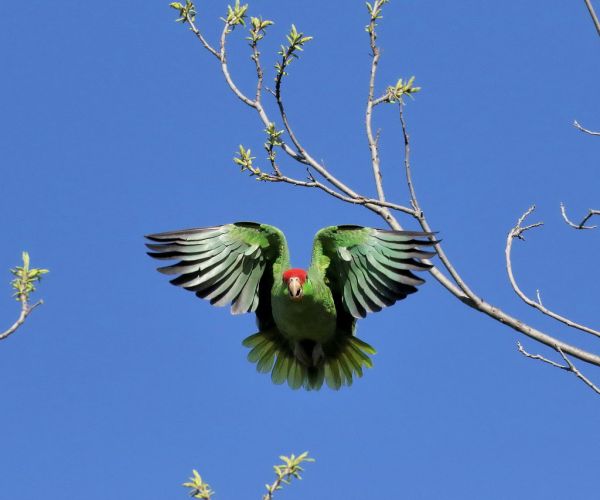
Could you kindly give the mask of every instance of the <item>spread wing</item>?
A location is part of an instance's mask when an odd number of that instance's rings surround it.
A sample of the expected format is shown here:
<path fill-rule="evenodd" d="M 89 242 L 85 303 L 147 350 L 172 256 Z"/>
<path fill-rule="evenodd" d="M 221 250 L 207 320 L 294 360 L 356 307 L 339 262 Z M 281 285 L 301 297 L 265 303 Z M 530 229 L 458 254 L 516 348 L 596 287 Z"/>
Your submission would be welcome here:
<path fill-rule="evenodd" d="M 149 235 L 145 237 L 153 242 L 146 245 L 152 251 L 147 254 L 156 259 L 177 260 L 175 264 L 157 268 L 160 273 L 177 276 L 170 282 L 193 292 L 199 297 L 210 301 L 213 305 L 224 306 L 231 302 L 231 314 L 238 314 L 256 311 L 259 320 L 270 322 L 270 297 L 273 280 L 273 264 L 289 260 L 287 246 L 283 233 L 275 227 L 251 222 L 239 222 L 220 226 L 190 229 Z"/>
<path fill-rule="evenodd" d="M 314 240 L 312 265 L 320 268 L 329 284 L 333 294 L 338 296 L 347 312 L 354 318 L 364 318 L 367 313 L 376 312 L 417 291 L 417 287 L 425 281 L 411 272 L 427 270 L 433 266 L 420 261 L 434 256 L 435 252 L 422 250 L 418 247 L 430 247 L 437 242 L 428 239 L 433 233 L 406 231 L 392 231 L 356 226 L 332 226 L 321 229 L 316 235 Z"/>

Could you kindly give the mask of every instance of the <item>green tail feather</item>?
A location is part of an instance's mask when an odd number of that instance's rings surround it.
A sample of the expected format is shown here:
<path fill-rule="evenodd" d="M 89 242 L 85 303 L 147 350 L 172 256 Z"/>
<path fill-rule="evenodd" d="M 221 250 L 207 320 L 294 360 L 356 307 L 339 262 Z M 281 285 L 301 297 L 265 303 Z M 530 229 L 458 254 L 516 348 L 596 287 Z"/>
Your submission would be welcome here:
<path fill-rule="evenodd" d="M 355 377 L 362 377 L 364 367 L 371 368 L 372 364 L 370 356 L 376 352 L 373 347 L 356 337 L 341 335 L 334 341 L 321 347 L 324 355 L 316 366 L 306 366 L 306 359 L 312 359 L 312 348 L 314 344 L 308 344 L 302 347 L 305 351 L 304 361 L 295 358 L 293 344 L 287 340 L 277 331 L 272 329 L 249 336 L 243 341 L 243 345 L 249 348 L 248 360 L 256 364 L 257 370 L 261 373 L 271 372 L 271 380 L 278 385 L 287 382 L 288 386 L 293 389 L 319 390 L 325 382 L 329 388 L 337 390 L 344 386 L 351 386 Z"/>

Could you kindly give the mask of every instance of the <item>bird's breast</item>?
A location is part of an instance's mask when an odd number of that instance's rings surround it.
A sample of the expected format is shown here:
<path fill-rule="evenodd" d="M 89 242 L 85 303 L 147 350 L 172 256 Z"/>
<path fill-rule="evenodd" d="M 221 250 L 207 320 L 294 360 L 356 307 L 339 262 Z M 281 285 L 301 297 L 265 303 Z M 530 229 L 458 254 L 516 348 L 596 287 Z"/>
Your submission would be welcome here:
<path fill-rule="evenodd" d="M 305 294 L 301 300 L 294 301 L 290 299 L 286 288 L 277 288 L 272 295 L 272 309 L 275 322 L 279 330 L 284 336 L 296 340 L 309 339 L 323 343 L 335 335 L 336 327 L 336 314 L 335 307 L 331 293 L 328 288 L 316 296 L 312 294 Z"/>

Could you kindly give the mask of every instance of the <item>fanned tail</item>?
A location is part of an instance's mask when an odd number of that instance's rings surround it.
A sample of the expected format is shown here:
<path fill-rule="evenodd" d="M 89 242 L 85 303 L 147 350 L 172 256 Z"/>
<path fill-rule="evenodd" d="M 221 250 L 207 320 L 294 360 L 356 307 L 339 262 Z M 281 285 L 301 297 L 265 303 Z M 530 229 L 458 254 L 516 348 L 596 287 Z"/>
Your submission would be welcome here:
<path fill-rule="evenodd" d="M 279 384 L 287 383 L 293 389 L 319 390 L 325 382 L 330 388 L 337 390 L 344 386 L 351 386 L 354 377 L 362 377 L 364 367 L 372 368 L 371 355 L 377 353 L 373 347 L 354 336 L 338 335 L 336 339 L 322 346 L 312 341 L 304 341 L 295 343 L 284 338 L 277 330 L 272 329 L 256 333 L 243 340 L 243 345 L 249 348 L 248 360 L 256 364 L 257 371 L 264 373 L 271 372 L 272 383 Z"/>

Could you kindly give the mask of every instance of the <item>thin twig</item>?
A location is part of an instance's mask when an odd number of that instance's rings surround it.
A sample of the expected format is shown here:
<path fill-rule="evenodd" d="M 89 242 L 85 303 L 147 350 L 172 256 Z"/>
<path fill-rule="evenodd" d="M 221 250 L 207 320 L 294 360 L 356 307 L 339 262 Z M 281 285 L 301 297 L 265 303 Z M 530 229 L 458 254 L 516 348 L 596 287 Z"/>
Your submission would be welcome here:
<path fill-rule="evenodd" d="M 389 102 L 390 99 L 388 94 L 387 93 L 377 98 L 372 101 L 372 106 L 373 108 L 379 105 L 380 104 L 387 102 Z"/>
<path fill-rule="evenodd" d="M 193 20 L 189 14 L 186 17 L 186 22 L 190 25 L 190 29 L 208 51 L 218 59 L 221 60 L 221 57 L 218 51 L 211 46 L 196 26 Z"/>
<path fill-rule="evenodd" d="M 328 194 L 345 202 L 356 205 L 361 205 L 365 206 L 369 204 L 388 208 L 402 212 L 413 216 L 413 211 L 407 207 L 384 201 L 384 202 L 370 198 L 352 197 L 348 197 L 330 188 L 324 184 L 316 180 L 308 181 L 302 181 L 285 176 L 281 176 L 274 182 L 281 181 L 299 186 L 316 188 L 322 190 Z"/>
<path fill-rule="evenodd" d="M 255 99 L 255 103 L 259 104 L 261 101 L 262 92 L 263 76 L 263 72 L 262 67 L 260 61 L 260 53 L 258 49 L 257 43 L 253 43 L 252 46 L 253 53 L 252 58 L 254 60 L 256 69 L 257 77 L 257 81 Z"/>
<path fill-rule="evenodd" d="M 581 131 L 590 135 L 595 136 L 600 136 L 600 132 L 593 131 L 585 128 L 583 127 L 575 120 L 574 122 L 574 126 Z"/>
<path fill-rule="evenodd" d="M 411 205 L 416 212 L 420 212 L 418 201 L 412 177 L 410 158 L 410 138 L 404 117 L 403 110 L 404 103 L 401 98 L 398 103 L 399 105 L 399 114 L 404 142 L 404 160 L 406 179 L 409 190 Z"/>
<path fill-rule="evenodd" d="M 288 119 L 282 96 L 282 85 L 284 73 L 286 66 L 287 55 L 285 52 L 282 56 L 281 70 L 277 72 L 275 90 L 273 94 L 276 100 L 282 121 L 287 133 L 297 150 L 297 154 L 292 158 L 310 166 L 326 180 L 335 187 L 346 194 L 348 198 L 357 199 L 363 199 L 365 198 L 357 193 L 330 173 L 328 169 L 314 159 L 303 146 L 297 137 Z M 368 203 L 364 205 L 385 218 L 386 213 L 385 204 L 385 200 L 379 199 L 380 203 L 376 204 Z"/>
<path fill-rule="evenodd" d="M 359 196 L 355 197 L 350 197 L 343 194 L 316 180 L 312 174 L 307 168 L 308 177 L 309 181 L 305 181 L 284 175 L 281 170 L 276 161 L 270 157 L 272 167 L 275 174 L 267 174 L 263 172 L 256 172 L 256 176 L 259 180 L 269 182 L 282 182 L 301 187 L 314 188 L 321 190 L 334 197 L 349 204 L 366 206 L 367 205 L 374 205 L 392 209 L 409 215 L 414 216 L 414 211 L 410 208 L 386 201 L 382 202 L 378 200 Z"/>
<path fill-rule="evenodd" d="M 596 215 L 600 215 L 600 210 L 589 209 L 588 213 L 582 220 L 579 224 L 573 223 L 568 217 L 566 213 L 566 208 L 562 201 L 560 205 L 561 209 L 561 213 L 563 218 L 568 225 L 576 229 L 582 230 L 585 229 L 594 229 L 598 227 L 596 225 L 590 226 L 585 226 L 585 224 L 592 216 Z"/>
<path fill-rule="evenodd" d="M 534 355 L 527 352 L 523 347 L 519 340 L 517 342 L 517 346 L 519 351 L 526 357 L 532 359 L 539 360 L 552 366 L 557 368 L 569 371 L 569 365 L 565 366 L 555 362 L 538 354 Z"/>
<path fill-rule="evenodd" d="M 220 39 L 220 59 L 222 72 L 230 88 L 239 99 L 247 105 L 254 108 L 257 108 L 257 102 L 249 98 L 240 91 L 231 77 L 227 63 L 226 48 L 226 37 L 231 31 L 231 25 L 225 20 Z"/>
<path fill-rule="evenodd" d="M 600 22 L 596 14 L 592 4 L 590 0 L 584 0 L 587 8 L 591 17 L 597 32 L 599 36 L 600 34 Z"/>
<path fill-rule="evenodd" d="M 581 373 L 565 354 L 559 346 L 557 346 L 556 349 L 561 355 L 565 361 L 568 365 L 570 370 L 574 374 L 594 391 L 598 394 L 600 394 L 600 389 L 594 384 L 585 376 Z"/>
<path fill-rule="evenodd" d="M 32 305 L 29 304 L 26 299 L 21 300 L 21 310 L 20 314 L 18 318 L 12 326 L 2 333 L 0 335 L 0 340 L 4 340 L 12 334 L 24 323 L 26 319 L 36 307 L 43 304 L 43 300 L 40 300 Z"/>
<path fill-rule="evenodd" d="M 374 104 L 374 95 L 375 81 L 378 63 L 380 58 L 380 50 L 376 43 L 377 36 L 375 27 L 376 25 L 376 16 L 372 14 L 368 30 L 372 55 L 367 103 L 365 115 L 365 120 L 366 132 L 371 156 L 371 160 L 374 178 L 378 196 L 380 201 L 385 201 L 385 196 L 381 171 L 378 147 L 378 139 L 373 135 L 372 126 L 372 112 Z M 378 11 L 382 6 L 383 2 L 380 0 L 375 0 L 373 7 L 373 11 Z"/>
<path fill-rule="evenodd" d="M 517 224 L 510 230 L 507 236 L 505 251 L 506 266 L 509 279 L 512 287 L 515 292 L 525 303 L 546 315 L 572 328 L 600 337 L 600 332 L 584 325 L 579 324 L 546 308 L 542 303 L 538 291 L 537 296 L 538 300 L 536 301 L 528 297 L 519 287 L 513 274 L 511 254 L 513 240 L 516 238 L 524 240 L 523 234 L 527 231 L 543 225 L 542 221 L 525 226 L 522 225 L 527 217 L 535 210 L 535 205 L 532 205 L 518 220 Z"/>
<path fill-rule="evenodd" d="M 440 243 L 436 242 L 434 246 L 438 257 L 458 287 L 451 287 L 448 278 L 435 268 L 430 271 L 438 281 L 456 296 L 467 302 L 476 303 L 480 300 L 468 286 L 458 273 L 449 259 Z M 412 174 L 410 156 L 410 137 L 403 112 L 403 103 L 400 99 L 399 104 L 399 113 L 404 145 L 404 164 L 407 182 L 409 189 L 411 204 L 415 212 L 414 216 L 418 221 L 424 231 L 429 232 L 433 232 L 427 221 L 423 212 L 420 207 L 412 178 Z"/>
<path fill-rule="evenodd" d="M 555 346 L 554 348 L 561 356 L 566 363 L 566 365 L 562 365 L 542 356 L 538 354 L 534 355 L 527 352 L 523 347 L 519 341 L 517 341 L 518 350 L 526 357 L 532 359 L 541 361 L 555 367 L 566 371 L 572 373 L 576 376 L 595 392 L 600 395 L 600 389 L 578 370 L 578 369 L 565 354 L 559 346 Z"/>

